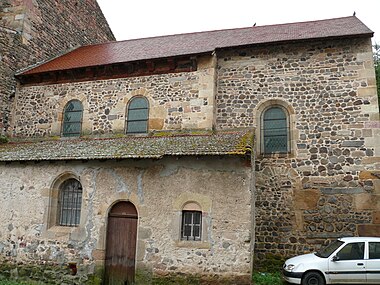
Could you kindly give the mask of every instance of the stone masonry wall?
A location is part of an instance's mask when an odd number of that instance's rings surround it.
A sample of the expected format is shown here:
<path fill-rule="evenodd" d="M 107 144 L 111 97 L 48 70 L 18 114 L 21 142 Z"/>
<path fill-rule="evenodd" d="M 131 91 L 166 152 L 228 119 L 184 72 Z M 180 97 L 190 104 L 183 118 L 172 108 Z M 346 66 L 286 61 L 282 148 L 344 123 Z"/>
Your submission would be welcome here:
<path fill-rule="evenodd" d="M 0 264 L 10 260 L 17 264 L 19 273 L 25 272 L 24 267 L 34 264 L 44 267 L 55 266 L 54 277 L 48 281 L 60 284 L 85 284 L 88 274 L 100 272 L 104 265 L 107 214 L 112 205 L 118 201 L 129 200 L 136 206 L 138 213 L 137 270 L 136 276 L 145 280 L 176 274 L 214 278 L 242 278 L 242 284 L 248 284 L 250 279 L 251 261 L 251 168 L 245 159 L 235 158 L 193 158 L 167 158 L 160 160 L 128 160 L 116 162 L 69 162 L 65 163 L 53 162 L 0 164 L 0 197 L 2 222 L 0 226 Z M 56 226 L 50 217 L 54 208 L 53 202 L 56 195 L 53 190 L 58 187 L 57 181 L 64 181 L 64 177 L 74 177 L 81 182 L 83 189 L 83 197 L 80 227 L 64 227 Z M 205 225 L 200 242 L 180 241 L 180 214 L 186 202 L 196 202 L 201 206 Z M 70 261 L 76 263 L 78 270 L 77 275 L 71 276 L 67 266 Z M 41 280 L 41 275 L 31 274 L 35 278 Z M 49 272 L 42 272 L 47 281 Z"/>
<path fill-rule="evenodd" d="M 10 109 L 13 103 L 16 86 L 14 75 L 18 70 L 43 61 L 61 54 L 81 45 L 105 42 L 115 39 L 96 1 L 92 0 L 70 1 L 70 3 L 64 1 L 50 0 L 7 0 L 0 3 L 0 90 L 1 94 L 0 117 L 0 135 L 8 131 L 10 116 Z"/>
<path fill-rule="evenodd" d="M 135 77 L 120 79 L 85 82 L 70 84 L 57 84 L 42 86 L 20 87 L 17 96 L 17 102 L 14 112 L 13 135 L 18 137 L 59 136 L 61 131 L 63 110 L 68 100 L 77 99 L 82 102 L 84 109 L 82 135 L 123 134 L 125 130 L 126 109 L 129 100 L 134 96 L 138 95 L 145 96 L 149 101 L 149 130 L 212 129 L 213 121 L 214 95 L 214 58 L 199 59 L 198 71 L 192 72 Z"/>
<path fill-rule="evenodd" d="M 370 39 L 347 39 L 266 46 L 227 52 L 219 52 L 216 109 L 217 129 L 244 128 L 256 128 L 256 234 L 255 255 L 260 258 L 269 253 L 287 256 L 313 250 L 329 239 L 341 236 L 360 235 L 380 235 L 379 215 L 380 207 L 380 145 L 378 141 L 380 125 Z M 291 152 L 286 155 L 261 155 L 260 150 L 260 115 L 266 106 L 280 104 L 289 111 Z"/>

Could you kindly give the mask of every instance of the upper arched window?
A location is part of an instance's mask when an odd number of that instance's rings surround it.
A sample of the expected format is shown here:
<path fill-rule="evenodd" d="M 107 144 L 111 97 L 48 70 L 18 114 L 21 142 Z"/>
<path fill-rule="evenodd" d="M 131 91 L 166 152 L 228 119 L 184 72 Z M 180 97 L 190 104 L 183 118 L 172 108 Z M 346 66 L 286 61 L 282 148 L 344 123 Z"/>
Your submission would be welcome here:
<path fill-rule="evenodd" d="M 283 108 L 279 106 L 274 106 L 265 110 L 262 116 L 262 128 L 261 132 L 262 136 L 262 153 L 285 153 L 289 152 L 289 123 L 287 111 Z"/>
<path fill-rule="evenodd" d="M 142 97 L 135 97 L 130 100 L 128 107 L 127 114 L 127 123 L 126 132 L 127 134 L 140 133 L 147 133 L 148 129 L 148 117 L 149 111 L 148 102 L 146 98 Z"/>
<path fill-rule="evenodd" d="M 62 136 L 67 137 L 73 137 L 80 136 L 81 132 L 82 119 L 83 111 L 82 103 L 80 101 L 76 100 L 72 100 L 67 103 L 64 109 L 63 119 Z"/>
<path fill-rule="evenodd" d="M 80 218 L 82 201 L 82 186 L 80 182 L 76 179 L 70 178 L 62 183 L 59 193 L 58 206 L 58 220 L 60 226 L 78 226 L 80 222 Z"/>

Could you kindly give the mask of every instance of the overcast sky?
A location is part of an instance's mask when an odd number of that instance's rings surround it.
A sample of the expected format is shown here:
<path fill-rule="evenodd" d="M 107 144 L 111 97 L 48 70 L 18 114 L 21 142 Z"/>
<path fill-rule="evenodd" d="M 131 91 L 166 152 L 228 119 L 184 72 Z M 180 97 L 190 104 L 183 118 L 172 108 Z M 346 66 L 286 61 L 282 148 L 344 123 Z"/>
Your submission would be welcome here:
<path fill-rule="evenodd" d="M 155 36 L 223 29 L 250 27 L 256 22 L 256 26 L 325 19 L 350 16 L 356 11 L 356 16 L 370 28 L 375 34 L 374 40 L 380 44 L 380 0 L 374 0 L 254 0 L 177 0 L 97 0 L 117 40 L 123 40 Z"/>

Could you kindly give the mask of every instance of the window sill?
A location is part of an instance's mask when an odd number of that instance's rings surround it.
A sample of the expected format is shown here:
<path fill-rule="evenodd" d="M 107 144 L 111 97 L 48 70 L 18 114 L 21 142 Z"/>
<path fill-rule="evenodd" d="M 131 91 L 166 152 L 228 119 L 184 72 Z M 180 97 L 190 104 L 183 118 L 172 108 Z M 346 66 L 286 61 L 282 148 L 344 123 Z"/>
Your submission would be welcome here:
<path fill-rule="evenodd" d="M 282 158 L 290 158 L 294 157 L 293 153 L 289 152 L 290 153 L 262 153 L 258 154 L 257 158 L 275 158 L 273 159 Z"/>
<path fill-rule="evenodd" d="M 79 233 L 80 231 L 80 227 L 76 227 L 72 226 L 73 227 L 67 226 L 51 226 L 53 227 L 49 227 L 42 235 L 42 237 L 51 238 L 66 238 L 74 234 L 75 235 Z"/>
<path fill-rule="evenodd" d="M 176 244 L 174 244 L 178 247 L 185 248 L 189 248 L 206 249 L 210 249 L 211 247 L 210 243 L 209 242 L 199 241 L 195 241 L 179 240 L 181 241 L 176 241 Z"/>
<path fill-rule="evenodd" d="M 81 138 L 81 137 L 80 135 L 76 136 L 63 136 L 61 133 L 60 138 L 60 140 L 77 140 Z"/>

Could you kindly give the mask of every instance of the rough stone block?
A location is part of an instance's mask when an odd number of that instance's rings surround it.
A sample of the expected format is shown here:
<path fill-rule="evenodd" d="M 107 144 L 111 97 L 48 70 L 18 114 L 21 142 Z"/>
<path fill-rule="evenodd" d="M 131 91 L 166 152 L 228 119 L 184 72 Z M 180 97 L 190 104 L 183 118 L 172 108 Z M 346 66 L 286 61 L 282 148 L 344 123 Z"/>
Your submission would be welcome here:
<path fill-rule="evenodd" d="M 354 196 L 354 203 L 356 210 L 375 210 L 380 209 L 380 195 L 374 195 L 367 193 L 362 193 Z"/>
<path fill-rule="evenodd" d="M 164 125 L 164 120 L 162 119 L 150 119 L 149 122 L 149 129 L 152 130 L 162 130 Z"/>
<path fill-rule="evenodd" d="M 364 180 L 375 179 L 379 179 L 380 177 L 380 171 L 361 171 L 359 174 L 359 179 Z"/>
<path fill-rule="evenodd" d="M 294 193 L 294 205 L 296 209 L 308 210 L 315 209 L 317 206 L 318 201 L 320 197 L 320 193 L 321 192 L 316 189 L 309 189 L 305 190 L 296 190 Z"/>
<path fill-rule="evenodd" d="M 372 137 L 373 135 L 372 130 L 370 129 L 364 129 L 362 130 L 363 132 L 363 137 Z"/>
<path fill-rule="evenodd" d="M 365 157 L 364 159 L 363 157 L 362 164 L 367 164 L 380 163 L 380 157 Z"/>
<path fill-rule="evenodd" d="M 357 56 L 357 60 L 360 61 L 366 61 L 370 60 L 372 61 L 373 54 L 371 53 L 373 52 L 361 52 L 363 53 L 358 53 Z"/>
<path fill-rule="evenodd" d="M 380 195 L 380 179 L 375 179 L 377 180 L 373 180 L 374 190 L 374 194 L 379 195 Z"/>
<path fill-rule="evenodd" d="M 379 129 L 380 127 L 380 121 L 367 121 L 369 122 L 365 122 L 365 128 L 369 128 L 372 129 L 376 128 Z"/>
<path fill-rule="evenodd" d="M 372 213 L 373 221 L 374 224 L 380 224 L 380 209 L 379 211 L 375 211 Z"/>
<path fill-rule="evenodd" d="M 358 91 L 358 96 L 375 96 L 377 93 L 376 87 L 368 87 L 366 88 L 359 88 Z M 367 70 L 363 70 L 362 73 L 367 76 L 370 77 L 374 77 L 368 75 L 368 71 Z"/>
<path fill-rule="evenodd" d="M 319 190 L 324 194 L 331 194 L 329 195 L 338 194 L 356 194 L 363 193 L 364 191 L 364 189 L 357 187 L 323 187 Z"/>
<path fill-rule="evenodd" d="M 103 250 L 94 250 L 92 254 L 93 259 L 96 260 L 104 260 L 105 258 L 105 251 Z"/>
<path fill-rule="evenodd" d="M 361 147 L 364 143 L 364 141 L 343 141 L 341 145 L 343 147 Z"/>
<path fill-rule="evenodd" d="M 369 224 L 365 225 L 358 225 L 357 227 L 358 235 L 361 236 L 365 236 L 380 237 L 380 224 Z"/>
<path fill-rule="evenodd" d="M 312 239 L 316 238 L 321 239 L 335 238 L 339 238 L 343 236 L 350 236 L 354 235 L 350 232 L 317 232 L 313 233 L 309 233 L 305 236 L 308 238 L 312 238 Z"/>

